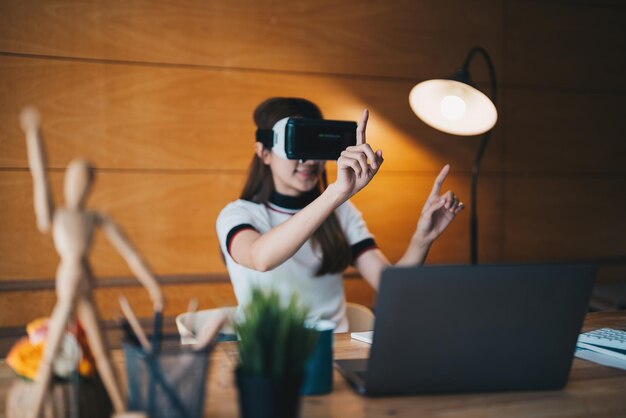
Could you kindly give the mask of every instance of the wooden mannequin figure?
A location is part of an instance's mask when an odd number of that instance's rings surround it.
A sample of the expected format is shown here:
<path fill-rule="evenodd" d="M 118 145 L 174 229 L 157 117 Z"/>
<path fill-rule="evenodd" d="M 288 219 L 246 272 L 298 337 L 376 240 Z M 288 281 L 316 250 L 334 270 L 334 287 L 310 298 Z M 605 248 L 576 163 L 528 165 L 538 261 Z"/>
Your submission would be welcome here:
<path fill-rule="evenodd" d="M 29 164 L 34 184 L 34 203 L 38 228 L 43 234 L 51 229 L 55 247 L 61 259 L 56 274 L 56 285 L 57 301 L 50 320 L 43 358 L 40 364 L 35 382 L 32 418 L 38 418 L 52 377 L 52 365 L 71 316 L 75 313 L 82 323 L 102 381 L 111 400 L 116 416 L 137 416 L 125 413 L 125 406 L 115 371 L 112 366 L 92 292 L 93 279 L 88 260 L 95 228 L 101 227 L 112 244 L 124 258 L 132 271 L 149 292 L 155 311 L 161 312 L 163 307 L 163 297 L 157 281 L 139 255 L 113 221 L 105 214 L 85 209 L 85 201 L 93 181 L 93 168 L 87 161 L 79 159 L 71 161 L 66 171 L 64 186 L 65 207 L 54 208 L 45 168 L 45 154 L 39 126 L 39 115 L 35 109 L 27 108 L 21 112 L 21 124 L 26 136 Z"/>

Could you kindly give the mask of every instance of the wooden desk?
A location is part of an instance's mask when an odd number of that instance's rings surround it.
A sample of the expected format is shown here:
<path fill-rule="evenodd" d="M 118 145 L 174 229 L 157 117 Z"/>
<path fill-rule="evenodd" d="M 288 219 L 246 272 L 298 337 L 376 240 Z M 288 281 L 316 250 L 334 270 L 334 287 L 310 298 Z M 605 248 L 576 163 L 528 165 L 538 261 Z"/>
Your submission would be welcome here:
<path fill-rule="evenodd" d="M 518 392 L 479 394 L 370 398 L 358 396 L 338 372 L 334 371 L 334 391 L 328 395 L 313 397 L 303 397 L 301 418 L 342 417 L 358 418 L 363 417 L 510 417 L 626 417 L 626 371 L 606 367 L 575 358 L 566 389 L 560 391 Z M 236 363 L 236 343 L 221 343 L 213 354 L 211 360 L 209 392 L 205 408 L 207 417 L 238 418 L 237 392 L 233 380 L 233 369 Z M 369 345 L 350 339 L 349 334 L 337 334 L 335 338 L 335 359 L 359 358 L 367 356 Z M 584 330 L 606 327 L 626 328 L 626 311 L 588 314 Z M 6 391 L 13 378 L 13 374 L 4 361 L 0 361 L 0 417 L 4 417 Z M 122 354 L 118 351 L 114 353 L 114 361 L 122 367 Z"/>

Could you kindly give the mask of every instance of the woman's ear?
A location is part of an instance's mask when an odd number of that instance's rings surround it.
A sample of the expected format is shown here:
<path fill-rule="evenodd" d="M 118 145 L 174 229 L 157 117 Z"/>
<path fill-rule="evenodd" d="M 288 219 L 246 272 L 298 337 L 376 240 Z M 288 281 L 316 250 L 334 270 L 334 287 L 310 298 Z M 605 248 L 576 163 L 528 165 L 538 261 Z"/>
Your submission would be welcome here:
<path fill-rule="evenodd" d="M 258 157 L 264 164 L 269 165 L 271 160 L 271 151 L 265 148 L 264 148 L 262 143 L 257 141 L 256 143 L 255 141 L 255 152 Z"/>

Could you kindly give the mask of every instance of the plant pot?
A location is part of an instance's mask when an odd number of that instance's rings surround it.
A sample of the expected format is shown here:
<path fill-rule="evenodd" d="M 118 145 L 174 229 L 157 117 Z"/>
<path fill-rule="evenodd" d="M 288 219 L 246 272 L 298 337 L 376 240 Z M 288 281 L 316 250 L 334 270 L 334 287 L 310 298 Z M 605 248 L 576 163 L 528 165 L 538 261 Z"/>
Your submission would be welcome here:
<path fill-rule="evenodd" d="M 285 377 L 281 378 L 271 377 L 248 376 L 243 374 L 239 368 L 235 373 L 239 396 L 240 418 L 295 418 L 299 416 L 300 402 L 300 390 L 302 383 L 302 375 L 295 377 Z"/>
<path fill-rule="evenodd" d="M 68 418 L 72 417 L 89 418 L 110 418 L 112 411 L 112 406 L 107 393 L 99 377 L 96 375 L 89 378 L 80 378 L 77 387 L 77 394 L 69 381 L 59 380 L 54 380 L 51 386 L 50 393 L 45 402 L 41 416 L 47 418 Z M 7 395 L 6 404 L 6 412 L 7 418 L 24 418 L 32 416 L 34 389 L 34 382 L 17 377 L 13 383 Z"/>

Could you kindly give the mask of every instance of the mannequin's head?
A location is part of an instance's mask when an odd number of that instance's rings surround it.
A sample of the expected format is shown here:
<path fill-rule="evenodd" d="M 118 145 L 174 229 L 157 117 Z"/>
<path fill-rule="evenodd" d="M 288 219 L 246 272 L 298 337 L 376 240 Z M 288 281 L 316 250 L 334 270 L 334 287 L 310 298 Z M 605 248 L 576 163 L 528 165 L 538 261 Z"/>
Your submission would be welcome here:
<path fill-rule="evenodd" d="M 81 209 L 84 207 L 86 199 L 90 191 L 94 178 L 94 169 L 88 161 L 81 159 L 73 159 L 67 167 L 65 178 L 64 189 L 65 203 L 68 209 Z"/>

